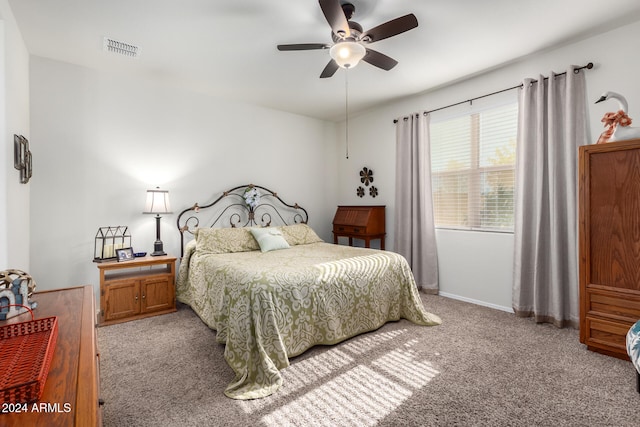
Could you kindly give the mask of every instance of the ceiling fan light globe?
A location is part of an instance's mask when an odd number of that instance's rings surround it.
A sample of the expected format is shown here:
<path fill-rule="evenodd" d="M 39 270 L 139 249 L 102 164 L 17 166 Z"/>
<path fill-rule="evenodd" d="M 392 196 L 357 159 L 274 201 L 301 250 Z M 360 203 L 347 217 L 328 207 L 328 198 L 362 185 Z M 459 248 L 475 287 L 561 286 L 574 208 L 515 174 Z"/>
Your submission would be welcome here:
<path fill-rule="evenodd" d="M 344 41 L 335 44 L 331 48 L 329 53 L 332 59 L 342 68 L 354 68 L 366 54 L 366 48 L 357 42 L 348 41 Z"/>

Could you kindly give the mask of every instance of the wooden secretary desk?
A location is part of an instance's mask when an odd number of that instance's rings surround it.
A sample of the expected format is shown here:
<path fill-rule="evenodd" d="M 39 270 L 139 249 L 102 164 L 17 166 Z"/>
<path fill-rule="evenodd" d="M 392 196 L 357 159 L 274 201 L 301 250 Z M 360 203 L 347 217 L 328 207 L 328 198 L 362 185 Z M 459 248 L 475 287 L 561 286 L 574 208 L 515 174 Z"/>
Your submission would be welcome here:
<path fill-rule="evenodd" d="M 376 206 L 338 206 L 333 222 L 333 227 L 334 243 L 337 244 L 339 237 L 348 237 L 349 241 L 349 245 L 353 245 L 353 238 L 362 239 L 365 243 L 365 247 L 369 248 L 371 239 L 380 239 L 380 249 L 384 250 L 385 246 L 385 206 L 378 205 Z"/>

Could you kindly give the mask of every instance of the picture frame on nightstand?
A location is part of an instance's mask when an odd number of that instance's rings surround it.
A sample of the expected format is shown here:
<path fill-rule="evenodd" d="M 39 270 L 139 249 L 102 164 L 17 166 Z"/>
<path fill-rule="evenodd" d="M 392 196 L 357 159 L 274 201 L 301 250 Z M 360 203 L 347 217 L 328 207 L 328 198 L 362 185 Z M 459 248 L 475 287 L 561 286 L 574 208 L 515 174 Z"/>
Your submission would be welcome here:
<path fill-rule="evenodd" d="M 130 261 L 134 259 L 134 254 L 133 250 L 131 247 L 127 248 L 116 249 L 116 253 L 117 261 L 120 262 Z"/>

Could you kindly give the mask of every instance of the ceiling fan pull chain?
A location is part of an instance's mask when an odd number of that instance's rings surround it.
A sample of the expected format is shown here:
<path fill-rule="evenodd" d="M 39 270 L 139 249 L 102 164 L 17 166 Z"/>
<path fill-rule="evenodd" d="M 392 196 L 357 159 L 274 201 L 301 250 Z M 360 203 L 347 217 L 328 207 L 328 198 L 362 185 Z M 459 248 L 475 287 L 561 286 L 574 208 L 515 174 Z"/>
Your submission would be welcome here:
<path fill-rule="evenodd" d="M 345 117 L 346 115 L 345 122 L 345 129 L 346 149 L 346 159 L 349 159 L 349 129 L 348 106 L 348 68 L 345 68 Z"/>

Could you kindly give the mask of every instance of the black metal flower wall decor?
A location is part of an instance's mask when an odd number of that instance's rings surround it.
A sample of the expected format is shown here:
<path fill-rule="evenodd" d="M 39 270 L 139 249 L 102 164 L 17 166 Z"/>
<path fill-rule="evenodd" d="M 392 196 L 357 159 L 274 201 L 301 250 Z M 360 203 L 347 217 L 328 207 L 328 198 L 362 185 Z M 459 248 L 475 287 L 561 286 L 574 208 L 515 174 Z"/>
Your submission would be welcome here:
<path fill-rule="evenodd" d="M 373 174 L 373 170 L 372 170 L 367 167 L 363 167 L 363 169 L 359 172 L 360 178 L 361 183 L 368 187 L 374 180 Z M 356 190 L 356 195 L 361 198 L 366 194 L 365 190 L 362 186 L 358 186 Z M 378 194 L 378 189 L 372 185 L 369 189 L 369 195 L 375 198 Z"/>
<path fill-rule="evenodd" d="M 373 175 L 373 171 L 366 167 L 364 167 L 360 173 L 360 177 L 361 182 L 367 186 L 374 181 Z"/>

